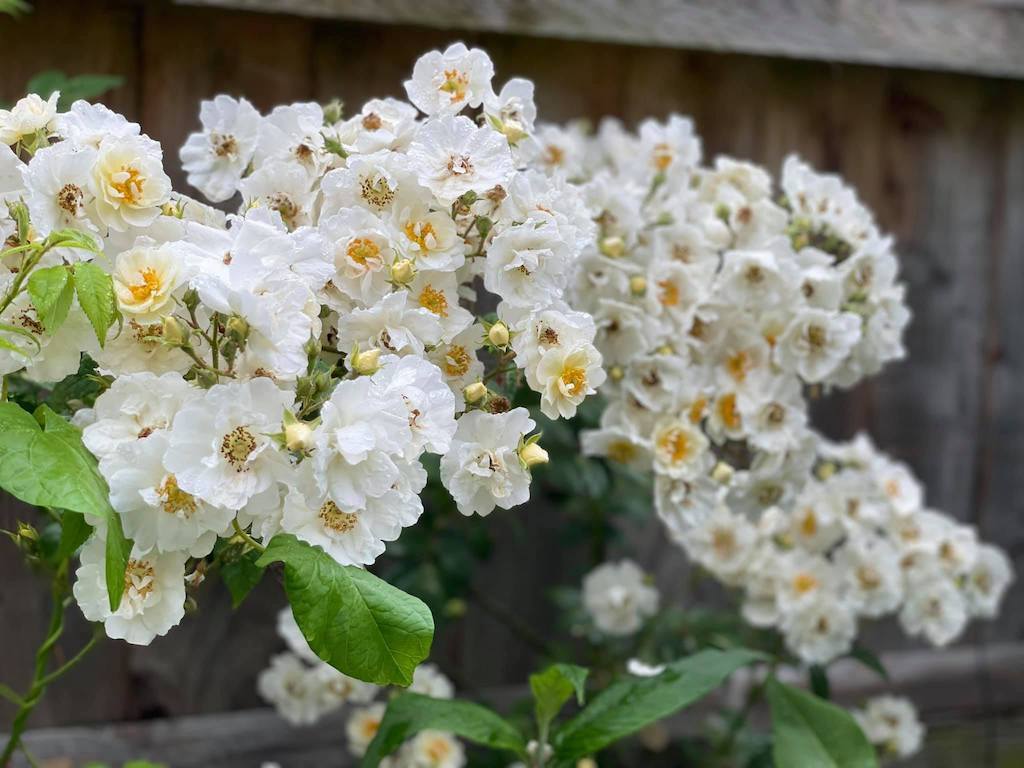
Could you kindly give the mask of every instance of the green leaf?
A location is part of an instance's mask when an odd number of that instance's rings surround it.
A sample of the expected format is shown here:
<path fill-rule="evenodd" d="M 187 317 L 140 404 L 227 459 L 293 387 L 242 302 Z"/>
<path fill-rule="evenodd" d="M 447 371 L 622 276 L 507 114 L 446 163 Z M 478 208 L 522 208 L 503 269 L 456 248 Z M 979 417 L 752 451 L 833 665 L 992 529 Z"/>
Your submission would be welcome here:
<path fill-rule="evenodd" d="M 880 658 L 872 651 L 866 647 L 856 643 L 848 656 L 875 672 L 884 680 L 889 680 L 889 675 Z"/>
<path fill-rule="evenodd" d="M 87 522 L 82 514 L 66 510 L 61 514 L 61 531 L 60 542 L 55 554 L 55 560 L 60 561 L 71 557 L 88 538 L 94 528 Z"/>
<path fill-rule="evenodd" d="M 595 696 L 587 707 L 557 730 L 552 741 L 556 756 L 560 761 L 569 762 L 588 756 L 629 735 L 682 709 L 715 689 L 737 668 L 766 659 L 763 654 L 744 649 L 736 649 L 724 651 L 709 649 L 670 664 L 658 675 L 650 677 L 626 677 L 615 682 Z"/>
<path fill-rule="evenodd" d="M 112 611 L 118 607 L 123 591 L 125 570 L 133 543 L 125 538 L 119 516 L 110 508 L 107 485 L 97 469 L 96 460 L 82 444 L 80 431 L 45 405 L 39 406 L 34 417 L 12 402 L 0 402 L 0 487 L 20 500 L 33 505 L 68 510 L 107 524 L 106 557 L 106 576 Z"/>
<path fill-rule="evenodd" d="M 125 574 L 134 543 L 125 536 L 119 514 L 113 514 L 108 521 L 105 546 L 105 573 L 110 609 L 115 612 L 119 607 L 123 597 Z"/>
<path fill-rule="evenodd" d="M 808 672 L 809 686 L 814 695 L 821 699 L 828 700 L 831 698 L 831 689 L 827 671 L 823 666 L 815 664 L 810 666 Z"/>
<path fill-rule="evenodd" d="M 805 691 L 780 683 L 772 677 L 767 683 L 767 693 L 773 721 L 773 755 L 776 766 L 812 766 L 823 768 L 878 768 L 876 752 L 848 712 Z"/>
<path fill-rule="evenodd" d="M 124 80 L 121 76 L 98 74 L 86 74 L 70 77 L 60 70 L 48 70 L 35 75 L 29 82 L 26 89 L 28 93 L 35 93 L 46 99 L 56 91 L 62 92 L 57 107 L 62 111 L 67 110 L 73 102 L 80 99 L 89 100 L 94 99 L 123 84 Z"/>
<path fill-rule="evenodd" d="M 0 13 L 6 14 L 12 17 L 17 18 L 23 15 L 30 13 L 32 9 L 31 5 L 23 0 L 0 0 Z"/>
<path fill-rule="evenodd" d="M 96 461 L 82 444 L 79 430 L 44 405 L 37 412 L 44 424 L 42 429 L 36 418 L 13 403 L 0 403 L 0 487 L 20 500 L 33 505 L 74 511 L 96 519 L 108 519 L 114 515 L 109 503 L 107 485 L 98 471 Z"/>
<path fill-rule="evenodd" d="M 433 698 L 413 693 L 403 693 L 390 701 L 375 737 L 368 747 L 361 764 L 362 768 L 376 768 L 384 757 L 393 753 L 408 739 L 425 730 L 437 730 L 447 732 L 492 749 L 512 752 L 521 757 L 525 755 L 525 744 L 518 730 L 494 712 L 480 705 L 466 701 Z"/>
<path fill-rule="evenodd" d="M 415 667 L 428 656 L 434 632 L 433 618 L 427 606 L 420 600 L 401 591 L 361 568 L 340 565 L 320 548 L 309 545 L 289 534 L 279 534 L 272 539 L 256 565 L 264 567 L 273 562 L 284 562 L 285 588 L 296 620 L 310 646 L 319 657 L 345 674 L 378 685 L 410 685 Z"/>
<path fill-rule="evenodd" d="M 257 562 L 259 555 L 256 551 L 250 551 L 234 560 L 224 562 L 221 570 L 223 580 L 231 595 L 233 608 L 238 608 L 248 594 L 260 581 L 265 571 Z"/>
<path fill-rule="evenodd" d="M 0 331 L 7 333 L 12 333 L 29 341 L 35 347 L 36 353 L 40 350 L 41 346 L 37 338 L 25 329 L 5 323 L 0 323 Z M 33 356 L 25 350 L 0 336 L 0 347 L 14 353 L 19 354 L 27 358 L 31 358 Z"/>
<path fill-rule="evenodd" d="M 74 296 L 74 282 L 67 268 L 62 265 L 36 270 L 30 275 L 27 282 L 28 291 L 39 319 L 47 332 L 53 335 L 66 319 Z"/>
<path fill-rule="evenodd" d="M 534 697 L 536 718 L 539 730 L 545 732 L 551 722 L 558 714 L 569 699 L 575 694 L 578 704 L 582 705 L 585 697 L 585 682 L 589 671 L 585 668 L 567 664 L 554 664 L 541 672 L 531 675 L 529 679 L 530 687 Z"/>
<path fill-rule="evenodd" d="M 96 255 L 101 255 L 102 251 L 93 236 L 85 232 L 71 228 L 52 231 L 45 240 L 43 245 L 45 249 L 60 248 L 70 248 L 88 251 Z"/>
<path fill-rule="evenodd" d="M 75 265 L 75 284 L 80 306 L 90 322 L 101 346 L 105 344 L 107 333 L 115 321 L 117 312 L 112 281 L 111 277 L 96 265 L 86 262 Z"/>

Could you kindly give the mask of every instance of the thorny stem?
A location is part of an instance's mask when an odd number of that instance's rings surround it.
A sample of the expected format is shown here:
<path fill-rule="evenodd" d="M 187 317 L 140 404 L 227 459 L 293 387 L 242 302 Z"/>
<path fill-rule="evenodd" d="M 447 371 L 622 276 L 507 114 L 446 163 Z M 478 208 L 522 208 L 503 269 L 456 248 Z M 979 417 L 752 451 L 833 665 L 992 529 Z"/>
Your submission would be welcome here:
<path fill-rule="evenodd" d="M 52 588 L 52 610 L 46 637 L 36 652 L 33 678 L 27 693 L 21 698 L 4 685 L 3 695 L 18 705 L 18 710 L 12 723 L 7 743 L 0 757 L 0 767 L 8 766 L 15 751 L 20 748 L 31 764 L 32 760 L 21 741 L 28 719 L 49 685 L 78 664 L 97 643 L 101 635 L 99 631 L 95 632 L 90 640 L 75 656 L 52 672 L 45 672 L 53 651 L 64 630 L 65 612 L 72 599 L 68 596 L 68 564 L 65 560 L 58 569 L 54 577 Z"/>

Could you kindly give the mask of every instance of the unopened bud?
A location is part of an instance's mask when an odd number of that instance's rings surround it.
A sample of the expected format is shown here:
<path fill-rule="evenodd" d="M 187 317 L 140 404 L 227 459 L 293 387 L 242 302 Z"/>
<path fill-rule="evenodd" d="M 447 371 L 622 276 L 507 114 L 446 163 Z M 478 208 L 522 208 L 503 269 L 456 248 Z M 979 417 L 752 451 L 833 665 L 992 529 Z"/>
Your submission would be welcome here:
<path fill-rule="evenodd" d="M 499 321 L 494 324 L 488 331 L 487 337 L 489 342 L 494 346 L 502 349 L 508 345 L 510 338 L 510 333 L 508 327 L 503 323 Z"/>
<path fill-rule="evenodd" d="M 173 315 L 169 315 L 162 320 L 162 337 L 165 343 L 171 346 L 179 347 L 185 345 L 187 338 L 184 329 L 179 321 Z"/>
<path fill-rule="evenodd" d="M 226 325 L 226 333 L 228 338 L 240 346 L 244 344 L 247 338 L 249 330 L 248 324 L 241 316 L 232 316 L 228 321 Z"/>
<path fill-rule="evenodd" d="M 519 121 L 512 119 L 504 121 L 500 130 L 506 137 L 509 143 L 514 145 L 528 136 L 527 132 Z"/>
<path fill-rule="evenodd" d="M 362 352 L 355 350 L 350 357 L 350 369 L 361 375 L 371 375 L 379 369 L 381 352 L 380 348 L 372 348 Z"/>
<path fill-rule="evenodd" d="M 549 463 L 549 454 L 538 443 L 534 442 L 524 445 L 520 450 L 519 455 L 524 465 L 528 468 L 537 465 Z"/>
<path fill-rule="evenodd" d="M 479 381 L 470 384 L 465 387 L 463 391 L 465 401 L 470 404 L 479 402 L 486 396 L 488 391 L 486 386 L 483 382 Z"/>
<path fill-rule="evenodd" d="M 836 465 L 831 462 L 822 462 L 817 468 L 815 473 L 818 477 L 819 480 L 826 481 L 834 475 L 836 471 Z"/>
<path fill-rule="evenodd" d="M 343 102 L 338 99 L 334 99 L 323 106 L 324 126 L 330 126 L 340 121 L 343 116 Z"/>
<path fill-rule="evenodd" d="M 200 368 L 193 366 L 195 383 L 205 389 L 209 389 L 218 383 L 218 376 L 216 372 L 205 368 Z"/>
<path fill-rule="evenodd" d="M 36 528 L 29 524 L 19 521 L 17 527 L 16 537 L 20 540 L 27 542 L 36 542 L 39 538 L 39 534 Z"/>
<path fill-rule="evenodd" d="M 578 760 L 576 764 L 576 768 L 599 768 L 596 762 L 593 758 L 588 757 Z"/>
<path fill-rule="evenodd" d="M 308 423 L 297 421 L 296 422 L 286 425 L 284 429 L 284 436 L 286 448 L 290 451 L 297 452 L 302 452 L 310 450 L 313 446 L 313 430 Z"/>
<path fill-rule="evenodd" d="M 629 279 L 629 287 L 632 294 L 636 296 L 641 296 L 646 294 L 647 284 L 646 278 L 640 275 L 635 275 Z"/>
<path fill-rule="evenodd" d="M 619 365 L 614 365 L 609 369 L 609 374 L 610 378 L 614 381 L 620 381 L 624 378 L 625 372 L 624 368 Z"/>
<path fill-rule="evenodd" d="M 393 282 L 400 285 L 405 285 L 412 281 L 415 275 L 415 269 L 413 263 L 410 259 L 399 259 L 392 264 L 391 271 L 391 277 Z"/>
<path fill-rule="evenodd" d="M 199 305 L 200 299 L 198 292 L 195 288 L 190 288 L 182 295 L 182 302 L 189 311 L 195 311 Z"/>
<path fill-rule="evenodd" d="M 720 484 L 725 485 L 731 481 L 734 475 L 734 470 L 732 466 L 723 461 L 719 461 L 712 470 L 711 477 Z"/>
<path fill-rule="evenodd" d="M 465 600 L 460 598 L 452 598 L 447 601 L 444 607 L 444 615 L 451 618 L 459 618 L 465 615 L 467 611 L 467 604 Z"/>
<path fill-rule="evenodd" d="M 618 236 L 609 236 L 601 239 L 599 243 L 599 249 L 601 253 L 611 258 L 618 258 L 624 255 L 626 248 L 625 240 Z"/>

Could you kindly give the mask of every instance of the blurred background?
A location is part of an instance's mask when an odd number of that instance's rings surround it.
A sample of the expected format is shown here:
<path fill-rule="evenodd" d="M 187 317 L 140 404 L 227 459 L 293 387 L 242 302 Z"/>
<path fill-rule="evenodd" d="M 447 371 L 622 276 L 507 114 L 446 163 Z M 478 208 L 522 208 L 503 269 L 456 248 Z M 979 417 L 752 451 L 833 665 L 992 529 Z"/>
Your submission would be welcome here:
<path fill-rule="evenodd" d="M 818 168 L 843 174 L 896 239 L 914 318 L 907 335 L 908 359 L 850 392 L 826 396 L 815 407 L 818 426 L 837 439 L 866 429 L 880 447 L 909 464 L 926 485 L 929 504 L 979 528 L 980 536 L 1008 550 L 1019 575 L 1024 569 L 1024 97 L 1024 3 L 1019 0 L 880 2 L 762 0 L 758 2 L 516 0 L 199 0 L 181 4 L 162 0 L 31 0 L 31 11 L 16 20 L 0 14 L 0 102 L 14 101 L 39 72 L 118 75 L 122 83 L 101 98 L 165 145 L 165 167 L 179 189 L 188 193 L 176 150 L 198 125 L 198 101 L 222 92 L 249 98 L 261 111 L 291 101 L 341 99 L 354 110 L 371 97 L 404 95 L 402 84 L 419 54 L 457 40 L 486 49 L 495 62 L 497 84 L 517 75 L 535 80 L 541 121 L 618 116 L 628 124 L 677 112 L 693 117 L 708 157 L 723 153 L 758 162 L 777 173 L 784 155 L 795 151 Z M 146 649 L 109 641 L 49 693 L 32 718 L 36 729 L 210 714 L 187 722 L 193 743 L 278 737 L 286 730 L 267 716 L 211 716 L 259 706 L 254 679 L 281 644 L 273 620 L 284 599 L 270 578 L 234 613 L 222 584 L 207 585 L 198 613 Z M 919 765 L 1024 766 L 1024 591 L 1018 583 L 1008 595 L 998 621 L 975 623 L 952 651 L 927 651 L 884 623 L 868 631 L 869 642 L 885 656 L 898 684 L 940 729 Z M 558 506 L 540 491 L 530 505 L 487 519 L 491 553 L 468 572 L 473 591 L 493 604 L 443 628 L 433 657 L 470 693 L 520 683 L 535 663 L 534 649 L 510 631 L 508 617 L 543 633 L 558 613 L 547 595 L 554 584 L 577 584 L 595 553 L 591 543 L 565 539 Z M 29 676 L 29 661 L 46 624 L 48 594 L 4 541 L 0 543 L 0 680 L 22 689 Z M 657 521 L 633 518 L 610 544 L 609 554 L 629 554 L 654 573 L 667 602 L 687 605 L 722 600 L 713 586 L 692 580 L 682 554 L 666 540 Z M 119 725 L 97 730 L 62 730 L 67 739 L 172 739 L 174 732 Z M 10 529 L 27 510 L 0 498 L 0 527 Z M 81 617 L 66 641 L 73 648 L 89 634 Z M 294 732 L 307 748 L 320 737 Z M 9 720 L 10 710 L 0 703 L 0 722 Z"/>

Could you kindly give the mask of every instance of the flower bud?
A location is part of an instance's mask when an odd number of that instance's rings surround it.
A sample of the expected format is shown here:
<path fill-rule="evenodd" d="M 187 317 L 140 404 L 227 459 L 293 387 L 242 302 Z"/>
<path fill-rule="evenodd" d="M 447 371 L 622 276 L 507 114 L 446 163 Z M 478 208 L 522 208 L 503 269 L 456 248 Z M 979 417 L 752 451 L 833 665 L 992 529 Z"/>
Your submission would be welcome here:
<path fill-rule="evenodd" d="M 527 468 L 537 465 L 549 463 L 549 454 L 538 443 L 532 442 L 524 445 L 519 452 L 520 459 Z"/>
<path fill-rule="evenodd" d="M 503 122 L 500 130 L 506 137 L 509 143 L 513 145 L 526 138 L 529 134 L 518 120 L 510 119 Z"/>
<path fill-rule="evenodd" d="M 719 461 L 712 470 L 711 477 L 720 484 L 725 485 L 732 481 L 734 474 L 734 470 L 732 466 L 723 461 Z"/>
<path fill-rule="evenodd" d="M 465 615 L 467 611 L 467 605 L 466 601 L 460 598 L 450 598 L 445 604 L 443 611 L 445 616 L 452 618 L 459 618 Z"/>
<path fill-rule="evenodd" d="M 401 259 L 394 262 L 391 267 L 391 277 L 393 282 L 400 285 L 405 285 L 412 281 L 415 275 L 415 270 L 413 262 L 409 259 Z"/>
<path fill-rule="evenodd" d="M 164 343 L 170 346 L 179 347 L 184 346 L 187 342 L 187 336 L 184 329 L 179 321 L 173 315 L 167 315 L 162 322 L 162 336 Z"/>
<path fill-rule="evenodd" d="M 313 429 L 306 423 L 301 421 L 297 421 L 284 427 L 284 433 L 285 446 L 289 451 L 298 452 L 303 452 L 312 449 L 313 445 Z"/>
<path fill-rule="evenodd" d="M 195 383 L 204 389 L 208 389 L 219 383 L 217 373 L 214 371 L 193 366 Z"/>
<path fill-rule="evenodd" d="M 324 126 L 330 126 L 342 120 L 343 116 L 343 102 L 338 99 L 334 99 L 323 106 Z"/>
<path fill-rule="evenodd" d="M 586 757 L 578 760 L 576 764 L 576 768 L 599 768 L 596 762 L 593 758 Z"/>
<path fill-rule="evenodd" d="M 620 236 L 609 236 L 601 239 L 599 243 L 599 249 L 601 253 L 611 258 L 619 258 L 625 254 L 626 246 L 625 241 Z"/>
<path fill-rule="evenodd" d="M 226 333 L 229 339 L 233 341 L 241 347 L 245 342 L 247 338 L 249 330 L 248 324 L 241 316 L 232 316 L 228 321 L 226 325 Z"/>
<path fill-rule="evenodd" d="M 466 386 L 463 391 L 465 401 L 470 404 L 479 402 L 487 395 L 488 391 L 486 386 L 483 382 L 479 381 Z"/>
<path fill-rule="evenodd" d="M 643 296 L 646 292 L 647 286 L 647 282 L 645 277 L 641 275 L 635 275 L 629 279 L 629 287 L 632 294 L 636 296 Z"/>
<path fill-rule="evenodd" d="M 184 305 L 189 311 L 194 312 L 198 307 L 200 303 L 200 298 L 198 292 L 195 288 L 190 288 L 182 295 L 182 301 Z"/>
<path fill-rule="evenodd" d="M 499 348 L 503 348 L 507 346 L 510 340 L 510 333 L 508 327 L 503 323 L 499 321 L 492 325 L 487 334 L 488 341 L 494 346 Z"/>
<path fill-rule="evenodd" d="M 625 377 L 625 372 L 622 366 L 618 365 L 613 365 L 609 371 L 609 377 L 614 381 L 620 381 Z"/>
<path fill-rule="evenodd" d="M 379 369 L 380 365 L 379 361 L 382 351 L 378 348 L 373 348 L 361 352 L 355 349 L 349 359 L 349 368 L 360 375 L 371 375 Z"/>

